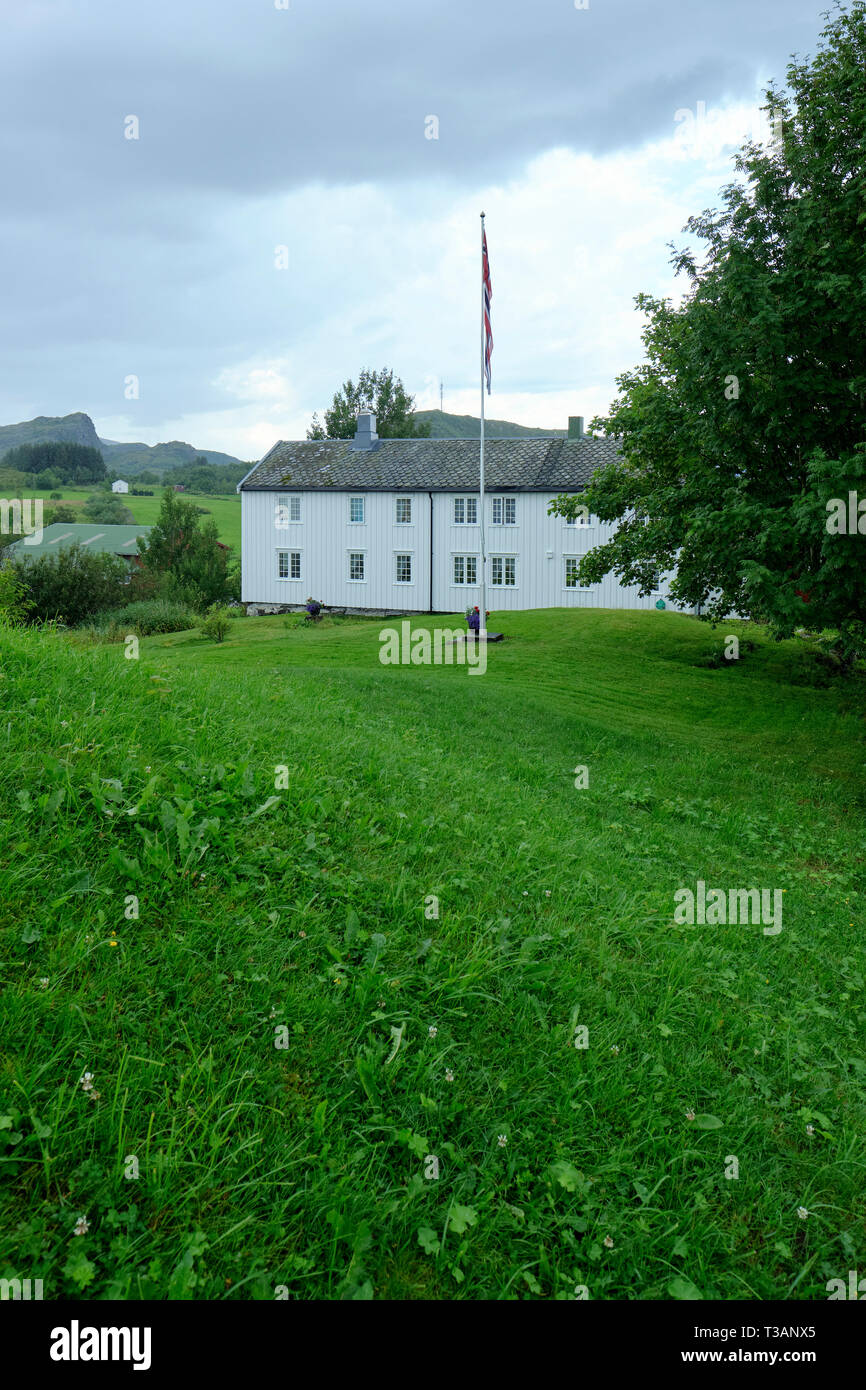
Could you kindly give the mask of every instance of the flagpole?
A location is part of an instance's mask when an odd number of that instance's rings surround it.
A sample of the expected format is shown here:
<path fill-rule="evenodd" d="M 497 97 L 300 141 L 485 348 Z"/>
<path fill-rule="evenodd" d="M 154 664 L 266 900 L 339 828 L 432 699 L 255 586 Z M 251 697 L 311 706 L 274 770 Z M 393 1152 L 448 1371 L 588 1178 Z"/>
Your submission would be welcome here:
<path fill-rule="evenodd" d="M 482 274 L 481 281 L 481 361 L 480 459 L 479 500 L 480 545 L 481 557 L 481 594 L 479 632 L 479 642 L 487 640 L 485 524 L 484 502 L 485 498 L 485 424 L 484 401 L 485 369 L 485 293 L 483 256 L 484 250 L 485 212 L 481 212 L 481 223 Z"/>

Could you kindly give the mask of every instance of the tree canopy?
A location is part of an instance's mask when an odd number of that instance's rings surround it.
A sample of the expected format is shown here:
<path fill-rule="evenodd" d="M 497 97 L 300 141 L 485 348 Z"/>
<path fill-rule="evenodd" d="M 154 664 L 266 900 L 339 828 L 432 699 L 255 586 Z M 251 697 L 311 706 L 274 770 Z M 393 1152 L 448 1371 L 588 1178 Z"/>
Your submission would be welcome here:
<path fill-rule="evenodd" d="M 196 504 L 181 497 L 171 489 L 166 489 L 157 519 L 148 536 L 139 543 L 142 573 L 133 580 L 136 592 L 148 593 L 149 588 L 165 597 L 181 599 L 202 610 L 233 596 L 234 584 L 228 568 L 228 548 L 219 543 L 217 523 L 211 517 L 201 525 Z"/>
<path fill-rule="evenodd" d="M 319 421 L 318 414 L 314 414 L 311 426 L 307 432 L 308 439 L 345 439 L 355 437 L 358 412 L 371 411 L 375 414 L 377 435 L 382 438 L 401 438 L 430 437 L 430 423 L 418 423 L 414 418 L 414 398 L 407 393 L 401 380 L 394 377 L 392 369 L 384 368 L 379 371 L 362 370 L 356 383 L 348 379 L 333 397 L 332 407 L 324 411 L 324 425 Z"/>
<path fill-rule="evenodd" d="M 101 452 L 97 448 L 65 441 L 45 441 L 17 446 L 3 454 L 3 467 L 32 475 L 37 479 L 48 476 L 54 481 L 69 484 L 99 482 L 108 475 Z"/>
<path fill-rule="evenodd" d="M 847 663 L 866 643 L 866 504 L 862 530 L 839 526 L 839 502 L 866 496 L 866 13 L 860 0 L 849 10 L 839 8 L 825 24 L 820 51 L 811 61 L 790 61 L 786 88 L 768 87 L 764 106 L 776 134 L 766 145 L 748 141 L 734 160 L 739 177 L 722 191 L 723 208 L 692 217 L 685 228 L 705 244 L 705 257 L 673 248 L 673 264 L 691 283 L 681 306 L 643 294 L 636 301 L 649 318 L 643 336 L 648 361 L 616 379 L 620 393 L 607 414 L 591 423 L 619 440 L 623 456 L 596 475 L 581 498 L 558 498 L 551 509 L 568 516 L 580 503 L 604 520 L 620 522 L 615 536 L 581 560 L 581 579 L 593 584 L 610 572 L 648 594 L 661 572 L 677 569 L 671 596 L 717 620 L 738 612 L 768 623 L 780 638 L 801 625 L 838 632 L 838 652 Z"/>

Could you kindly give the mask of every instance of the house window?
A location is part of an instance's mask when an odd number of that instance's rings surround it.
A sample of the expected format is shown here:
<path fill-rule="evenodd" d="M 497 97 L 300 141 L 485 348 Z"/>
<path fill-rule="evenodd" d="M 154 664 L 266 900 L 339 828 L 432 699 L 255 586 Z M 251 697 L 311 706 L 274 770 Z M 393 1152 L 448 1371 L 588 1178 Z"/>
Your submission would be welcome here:
<path fill-rule="evenodd" d="M 473 496 L 467 497 L 454 497 L 454 524 L 459 525 L 477 525 L 477 498 Z"/>
<path fill-rule="evenodd" d="M 412 525 L 412 499 L 407 497 L 398 497 L 396 500 L 396 512 L 395 521 L 397 525 Z"/>
<path fill-rule="evenodd" d="M 591 524 L 589 513 L 584 507 L 575 518 L 567 518 L 565 524 L 571 527 L 588 528 Z"/>
<path fill-rule="evenodd" d="M 399 584 L 412 584 L 412 557 L 411 553 L 398 553 L 395 557 L 396 574 L 395 575 L 395 582 Z"/>
<path fill-rule="evenodd" d="M 516 587 L 516 556 L 491 556 L 491 583 L 495 586 Z"/>
<path fill-rule="evenodd" d="M 475 585 L 477 581 L 477 557 L 473 555 L 453 555 L 453 585 Z"/>
<path fill-rule="evenodd" d="M 350 523 L 357 524 L 363 523 L 365 518 L 364 513 L 364 498 L 362 497 L 351 497 L 349 500 L 349 519 Z"/>
<path fill-rule="evenodd" d="M 286 529 L 290 523 L 299 523 L 301 519 L 301 496 L 293 495 L 278 497 L 276 509 L 276 529 Z"/>
<path fill-rule="evenodd" d="M 349 552 L 348 579 L 351 582 L 361 582 L 365 581 L 365 552 Z"/>
<path fill-rule="evenodd" d="M 492 497 L 492 521 L 494 525 L 516 525 L 516 497 Z"/>
<path fill-rule="evenodd" d="M 284 580 L 301 580 L 302 576 L 300 551 L 282 551 L 277 551 L 278 569 L 278 578 Z"/>
<path fill-rule="evenodd" d="M 580 556 L 565 556 L 564 561 L 564 588 L 584 592 L 589 592 L 592 586 L 581 583 L 579 576 Z"/>

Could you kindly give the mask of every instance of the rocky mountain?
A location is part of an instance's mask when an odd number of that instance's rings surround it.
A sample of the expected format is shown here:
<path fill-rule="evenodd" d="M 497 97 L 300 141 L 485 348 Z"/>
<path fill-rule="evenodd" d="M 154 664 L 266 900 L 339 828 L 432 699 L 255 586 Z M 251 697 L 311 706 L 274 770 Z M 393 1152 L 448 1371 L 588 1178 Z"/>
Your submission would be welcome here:
<path fill-rule="evenodd" d="M 11 449 L 20 445 L 56 441 L 79 444 L 97 448 L 101 447 L 94 425 L 89 416 L 80 411 L 63 417 L 49 417 L 39 416 L 32 420 L 0 427 L 0 457 Z"/>
<path fill-rule="evenodd" d="M 0 427 L 0 458 L 11 449 L 19 445 L 55 441 L 72 442 L 100 449 L 110 472 L 123 476 L 133 477 L 147 469 L 161 474 L 165 470 L 192 463 L 198 456 L 204 456 L 212 464 L 238 464 L 240 460 L 219 451 L 198 449 L 180 440 L 148 446 L 142 443 L 124 443 L 100 438 L 90 417 L 81 411 L 62 417 L 37 417 L 32 420 Z"/>

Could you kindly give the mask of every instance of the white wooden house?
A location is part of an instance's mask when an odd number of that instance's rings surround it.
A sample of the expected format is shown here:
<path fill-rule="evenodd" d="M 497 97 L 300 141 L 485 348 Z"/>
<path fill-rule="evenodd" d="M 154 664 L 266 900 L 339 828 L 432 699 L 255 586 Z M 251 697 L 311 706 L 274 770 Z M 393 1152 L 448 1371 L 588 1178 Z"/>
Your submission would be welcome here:
<path fill-rule="evenodd" d="M 300 609 L 310 595 L 331 609 L 374 614 L 456 613 L 480 601 L 480 529 L 478 523 L 478 441 L 469 439 L 377 439 L 374 416 L 361 414 L 354 440 L 278 442 L 238 485 L 242 504 L 242 600 L 253 613 Z M 597 586 L 581 587 L 575 572 L 580 555 L 609 538 L 615 528 L 592 517 L 572 523 L 548 514 L 548 504 L 558 493 L 580 493 L 594 471 L 617 455 L 615 441 L 586 437 L 581 416 L 569 419 L 569 438 L 523 437 L 485 441 L 485 537 L 488 560 L 488 606 L 491 611 L 561 607 L 652 608 L 662 600 L 672 608 L 664 581 L 655 593 L 642 597 L 610 576 Z"/>
<path fill-rule="evenodd" d="M 118 494 L 127 494 L 129 490 L 127 482 L 121 479 L 117 479 L 112 484 L 111 492 Z"/>

